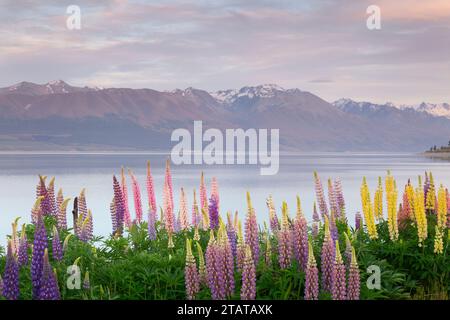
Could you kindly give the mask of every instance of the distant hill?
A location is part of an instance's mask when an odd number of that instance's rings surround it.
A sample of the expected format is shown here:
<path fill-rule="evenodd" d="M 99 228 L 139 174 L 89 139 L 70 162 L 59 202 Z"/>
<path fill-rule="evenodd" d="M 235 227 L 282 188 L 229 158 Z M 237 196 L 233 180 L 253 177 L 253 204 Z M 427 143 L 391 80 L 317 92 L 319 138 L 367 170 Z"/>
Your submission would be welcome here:
<path fill-rule="evenodd" d="M 203 120 L 204 126 L 222 129 L 229 128 L 279 128 L 281 146 L 283 150 L 319 151 L 422 151 L 435 144 L 445 144 L 450 136 L 450 119 L 413 108 L 402 108 L 387 104 L 379 105 L 343 99 L 331 104 L 311 93 L 295 89 L 284 89 L 275 85 L 263 85 L 232 90 L 224 90 L 212 93 L 192 88 L 164 92 L 148 89 L 74 87 L 62 81 L 56 81 L 45 84 L 23 82 L 0 90 L 0 149 L 5 150 L 104 150 L 124 149 L 133 150 L 167 150 L 171 149 L 170 134 L 176 128 L 192 129 L 193 120 Z"/>

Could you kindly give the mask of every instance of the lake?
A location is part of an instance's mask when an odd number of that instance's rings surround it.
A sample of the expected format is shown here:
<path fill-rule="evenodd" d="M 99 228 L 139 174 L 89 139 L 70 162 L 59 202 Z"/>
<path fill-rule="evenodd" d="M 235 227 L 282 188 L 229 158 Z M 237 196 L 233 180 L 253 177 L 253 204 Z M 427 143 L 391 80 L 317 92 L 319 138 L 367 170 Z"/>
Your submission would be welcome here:
<path fill-rule="evenodd" d="M 188 209 L 192 207 L 192 190 L 199 187 L 201 170 L 204 170 L 209 189 L 210 178 L 217 177 L 219 185 L 221 213 L 225 215 L 226 211 L 238 211 L 242 219 L 246 212 L 246 204 L 245 191 L 250 191 L 259 222 L 267 220 L 268 214 L 265 200 L 271 193 L 279 214 L 282 200 L 288 201 L 291 216 L 295 215 L 295 196 L 300 195 L 305 215 L 311 220 L 313 203 L 315 199 L 313 175 L 313 171 L 317 169 L 326 191 L 327 178 L 341 178 L 346 203 L 347 215 L 353 225 L 354 213 L 361 210 L 359 190 L 363 176 L 367 177 L 372 196 L 377 183 L 378 176 L 383 176 L 389 168 L 397 180 L 398 187 L 401 192 L 408 178 L 413 178 L 417 183 L 417 175 L 422 174 L 427 170 L 433 172 L 437 185 L 441 183 L 449 185 L 450 179 L 450 163 L 442 160 L 425 158 L 419 155 L 403 153 L 293 153 L 281 155 L 279 174 L 272 176 L 262 176 L 257 165 L 225 165 L 221 166 L 193 165 L 171 166 L 175 203 L 178 203 L 179 191 L 182 186 L 189 196 L 188 201 Z M 112 174 L 120 175 L 121 166 L 132 169 L 140 182 L 144 207 L 147 202 L 145 185 L 146 161 L 151 161 L 158 205 L 162 204 L 162 192 L 166 154 L 148 153 L 106 153 L 102 154 L 72 153 L 51 154 L 47 153 L 1 153 L 0 158 L 0 244 L 4 246 L 6 237 L 11 231 L 11 222 L 17 217 L 21 217 L 21 222 L 29 222 L 31 208 L 35 200 L 35 191 L 38 180 L 38 174 L 55 177 L 55 190 L 62 188 L 65 196 L 73 198 L 78 195 L 82 188 L 86 188 L 87 206 L 92 210 L 94 222 L 94 233 L 98 235 L 108 235 L 111 231 L 109 207 L 113 195 L 112 182 Z M 129 185 L 130 212 L 134 213 L 131 189 Z M 68 213 L 68 223 L 72 226 L 72 216 Z"/>

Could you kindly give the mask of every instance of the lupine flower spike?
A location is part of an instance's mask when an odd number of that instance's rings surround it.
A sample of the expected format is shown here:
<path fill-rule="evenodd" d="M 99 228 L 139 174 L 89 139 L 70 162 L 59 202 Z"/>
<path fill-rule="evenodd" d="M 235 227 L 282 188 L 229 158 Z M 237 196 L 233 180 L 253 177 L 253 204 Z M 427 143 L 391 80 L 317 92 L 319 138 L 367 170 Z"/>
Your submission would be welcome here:
<path fill-rule="evenodd" d="M 113 234 L 118 236 L 122 236 L 124 223 L 124 206 L 123 193 L 119 183 L 116 177 L 114 176 L 113 175 L 113 179 L 114 201 L 114 209 L 115 223 L 113 220 L 113 225 L 115 224 L 117 228 L 113 229 Z"/>
<path fill-rule="evenodd" d="M 207 276 L 204 254 L 201 246 L 199 242 L 196 242 L 198 256 L 199 258 L 199 269 L 198 267 L 199 275 L 199 283 L 202 284 L 206 285 L 207 283 Z"/>
<path fill-rule="evenodd" d="M 360 296 L 360 278 L 359 269 L 358 265 L 354 248 L 352 248 L 352 257 L 350 266 L 349 270 L 348 281 L 348 285 L 347 296 L 348 300 L 359 300 Z"/>
<path fill-rule="evenodd" d="M 252 256 L 255 262 L 255 265 L 257 265 L 259 258 L 259 233 L 258 228 L 255 211 L 252 204 L 249 192 L 247 192 L 247 202 L 248 208 L 247 215 L 245 223 L 245 243 L 251 247 L 252 252 Z"/>
<path fill-rule="evenodd" d="M 325 217 L 325 234 L 322 246 L 321 259 L 322 286 L 323 291 L 331 293 L 332 292 L 332 288 L 334 277 L 335 250 L 334 240 L 331 237 L 329 222 L 327 217 Z"/>
<path fill-rule="evenodd" d="M 135 215 L 136 223 L 139 224 L 142 222 L 143 210 L 142 208 L 141 193 L 139 184 L 134 174 L 129 169 L 129 174 L 131 177 L 132 183 L 133 201 L 134 199 Z"/>
<path fill-rule="evenodd" d="M 28 243 L 26 233 L 26 226 L 24 223 L 22 226 L 21 235 L 19 243 L 18 259 L 18 263 L 20 267 L 28 264 Z"/>
<path fill-rule="evenodd" d="M 187 202 L 185 193 L 183 188 L 181 188 L 180 207 L 180 229 L 184 231 L 188 229 L 189 228 L 188 213 Z"/>
<path fill-rule="evenodd" d="M 309 250 L 308 251 L 308 262 L 306 271 L 305 290 L 305 297 L 304 295 L 305 300 L 318 300 L 319 290 L 319 278 L 317 264 L 315 259 L 312 245 L 310 240 L 308 246 Z"/>
<path fill-rule="evenodd" d="M 346 271 L 340 251 L 339 246 L 339 242 L 340 241 L 336 240 L 335 245 L 336 250 L 335 254 L 334 271 L 334 276 L 332 286 L 332 296 L 333 300 L 346 300 L 347 296 L 346 289 Z"/>
<path fill-rule="evenodd" d="M 378 234 L 375 222 L 375 218 L 371 201 L 369 189 L 367 183 L 366 179 L 364 176 L 363 181 L 361 188 L 361 196 L 362 206 L 365 222 L 370 239 L 374 240 L 378 238 Z"/>
<path fill-rule="evenodd" d="M 199 275 L 197 269 L 195 258 L 192 253 L 192 248 L 191 243 L 188 238 L 186 241 L 186 258 L 185 273 L 185 277 L 186 293 L 187 299 L 191 300 L 195 299 L 196 296 L 200 289 Z"/>
<path fill-rule="evenodd" d="M 270 228 L 275 237 L 276 237 L 279 230 L 279 223 L 275 208 L 273 201 L 272 196 L 269 196 L 266 201 L 267 206 L 269 211 L 269 218 Z"/>
<path fill-rule="evenodd" d="M 4 297 L 9 300 L 17 300 L 19 297 L 19 267 L 17 262 L 16 257 L 13 252 L 12 243 L 9 239 L 8 244 L 6 260 L 5 269 L 3 276 L 3 288 L 2 292 Z"/>
<path fill-rule="evenodd" d="M 242 274 L 242 279 L 241 296 L 240 294 L 241 300 L 252 300 L 256 299 L 256 276 L 254 260 L 252 256 L 252 252 L 250 246 L 247 244 L 245 248 L 245 257 Z"/>
<path fill-rule="evenodd" d="M 85 276 L 83 282 L 83 289 L 88 290 L 90 289 L 90 282 L 89 271 L 86 271 Z"/>
<path fill-rule="evenodd" d="M 33 247 L 31 265 L 31 275 L 33 290 L 33 298 L 35 299 L 39 298 L 39 292 L 41 285 L 41 281 L 43 269 L 44 252 L 47 248 L 47 235 L 45 227 L 43 220 L 42 215 L 39 215 L 37 219 L 36 229 L 35 230 Z"/>
<path fill-rule="evenodd" d="M 61 261 L 63 257 L 62 245 L 61 244 L 59 233 L 56 227 L 54 225 L 53 230 L 52 248 L 53 258 L 57 261 Z"/>
<path fill-rule="evenodd" d="M 322 218 L 323 220 L 327 215 L 328 217 L 328 208 L 325 199 L 322 183 L 316 171 L 314 172 L 315 188 L 317 200 Z"/>
<path fill-rule="evenodd" d="M 58 284 L 56 277 L 55 272 L 52 268 L 49 262 L 48 251 L 49 250 L 45 249 L 43 262 L 43 266 L 42 277 L 40 282 L 41 284 L 39 292 L 39 300 L 60 300 L 60 294 Z"/>
<path fill-rule="evenodd" d="M 122 166 L 121 173 L 121 189 L 123 197 L 124 205 L 124 222 L 129 229 L 131 226 L 131 215 L 129 210 L 128 191 L 127 187 L 126 178 L 124 171 L 124 169 Z"/>
<path fill-rule="evenodd" d="M 297 195 L 297 213 L 296 217 L 294 221 L 293 230 L 293 246 L 296 259 L 299 265 L 304 272 L 307 266 L 308 258 L 308 233 L 307 235 L 308 230 L 306 218 L 303 214 L 301 207 L 300 197 Z"/>
<path fill-rule="evenodd" d="M 292 250 L 292 240 L 290 227 L 289 222 L 288 210 L 287 203 L 283 201 L 282 208 L 282 224 L 281 229 L 278 234 L 278 258 L 279 264 L 281 269 L 286 269 L 291 266 Z"/>
<path fill-rule="evenodd" d="M 206 252 L 206 269 L 207 279 L 208 285 L 211 291 L 211 296 L 213 300 L 223 300 L 226 296 L 224 280 L 224 261 L 222 253 L 215 239 L 213 230 L 210 230 L 210 238 Z"/>

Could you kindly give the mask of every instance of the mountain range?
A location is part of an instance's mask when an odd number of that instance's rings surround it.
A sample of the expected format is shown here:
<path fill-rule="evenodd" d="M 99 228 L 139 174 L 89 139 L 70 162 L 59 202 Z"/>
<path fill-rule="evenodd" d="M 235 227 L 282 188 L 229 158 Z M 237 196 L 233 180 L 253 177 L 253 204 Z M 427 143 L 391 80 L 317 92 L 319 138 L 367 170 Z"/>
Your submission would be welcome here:
<path fill-rule="evenodd" d="M 309 151 L 422 151 L 436 144 L 446 144 L 450 136 L 450 107 L 447 103 L 439 104 L 422 103 L 415 106 L 396 105 L 388 103 L 382 105 L 343 99 L 330 103 L 311 93 L 297 89 L 286 89 L 270 84 L 213 92 L 190 88 L 184 90 L 162 91 L 147 89 L 74 87 L 60 80 L 42 84 L 23 82 L 0 89 L 0 149 L 5 150 L 169 150 L 173 144 L 170 140 L 171 132 L 178 127 L 192 130 L 194 120 L 202 120 L 205 128 L 280 128 L 280 143 L 282 150 Z"/>

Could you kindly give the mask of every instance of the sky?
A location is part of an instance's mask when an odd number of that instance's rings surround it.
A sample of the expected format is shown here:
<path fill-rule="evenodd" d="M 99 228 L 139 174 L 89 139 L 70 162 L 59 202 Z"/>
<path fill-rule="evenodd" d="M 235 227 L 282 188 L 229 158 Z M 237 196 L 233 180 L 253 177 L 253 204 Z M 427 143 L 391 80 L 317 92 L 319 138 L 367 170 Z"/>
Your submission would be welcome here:
<path fill-rule="evenodd" d="M 424 101 L 433 103 L 450 102 L 450 0 L 294 0 L 227 0 L 184 0 L 148 1 L 128 0 L 0 0 L 0 88 L 24 81 L 43 83 L 60 79 L 77 86 L 152 88 L 158 90 L 193 87 L 210 91 L 269 83 L 277 84 L 285 88 L 297 88 L 314 93 L 330 102 L 343 97 L 379 103 L 416 104 Z M 78 5 L 81 11 L 81 30 L 69 30 L 65 24 L 69 16 L 65 11 L 69 5 Z M 374 4 L 379 6 L 381 15 L 381 30 L 368 30 L 366 23 L 368 16 L 367 7 Z"/>

